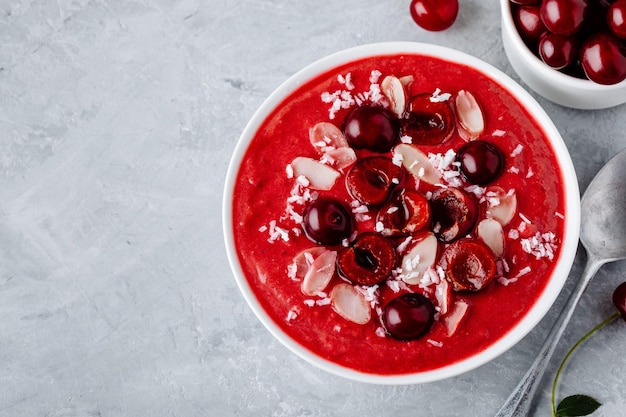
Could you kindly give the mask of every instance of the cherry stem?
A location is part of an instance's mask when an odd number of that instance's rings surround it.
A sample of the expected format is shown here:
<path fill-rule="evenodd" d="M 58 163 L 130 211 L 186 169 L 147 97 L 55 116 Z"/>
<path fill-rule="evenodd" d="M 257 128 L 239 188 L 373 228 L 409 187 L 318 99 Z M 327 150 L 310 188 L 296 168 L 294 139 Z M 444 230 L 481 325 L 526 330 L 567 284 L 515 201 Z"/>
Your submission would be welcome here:
<path fill-rule="evenodd" d="M 563 369 L 565 364 L 568 359 L 577 348 L 587 339 L 594 333 L 606 325 L 620 317 L 620 312 L 615 312 L 609 317 L 597 325 L 589 331 L 574 344 L 570 349 L 563 359 L 556 373 L 553 383 L 551 393 L 551 399 L 552 417 L 558 417 L 556 413 L 555 395 L 558 379 Z"/>

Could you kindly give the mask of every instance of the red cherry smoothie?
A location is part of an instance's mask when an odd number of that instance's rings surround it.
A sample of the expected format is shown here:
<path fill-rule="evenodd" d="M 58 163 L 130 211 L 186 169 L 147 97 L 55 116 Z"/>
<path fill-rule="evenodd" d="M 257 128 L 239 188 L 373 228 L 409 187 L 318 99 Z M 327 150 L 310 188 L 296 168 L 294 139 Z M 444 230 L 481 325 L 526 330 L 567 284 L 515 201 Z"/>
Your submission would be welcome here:
<path fill-rule="evenodd" d="M 531 308 L 546 285 L 560 252 L 560 240 L 563 235 L 564 192 L 558 163 L 541 127 L 507 90 L 480 72 L 465 66 L 426 56 L 408 54 L 383 56 L 355 61 L 322 74 L 303 85 L 276 107 L 259 128 L 242 161 L 234 191 L 233 212 L 234 240 L 242 268 L 259 302 L 275 323 L 296 341 L 317 355 L 343 366 L 367 373 L 394 375 L 431 370 L 458 362 L 487 348 L 512 329 Z M 516 193 L 517 209 L 514 219 L 504 227 L 505 253 L 499 261 L 498 278 L 481 291 L 469 293 L 452 293 L 453 298 L 465 300 L 469 308 L 453 335 L 438 316 L 429 331 L 417 340 L 405 341 L 396 340 L 384 332 L 379 315 L 374 310 L 367 324 L 357 324 L 336 313 L 326 296 L 334 285 L 344 281 L 335 274 L 327 288 L 317 296 L 304 295 L 300 281 L 288 272 L 295 256 L 305 249 L 318 246 L 302 233 L 302 226 L 286 209 L 296 180 L 288 175 L 288 165 L 297 157 L 321 158 L 309 141 L 309 130 L 319 122 L 331 122 L 340 128 L 346 115 L 356 104 L 333 109 L 329 94 L 348 90 L 354 97 L 363 92 L 373 92 L 360 96 L 367 101 L 376 94 L 380 81 L 387 75 L 414 77 L 406 88 L 409 97 L 421 93 L 440 94 L 470 91 L 482 109 L 486 126 L 480 137 L 498 145 L 505 157 L 504 172 L 491 184 Z M 438 145 L 416 146 L 426 153 L 443 155 L 451 149 L 455 151 L 467 142 L 456 131 L 451 138 Z M 346 192 L 344 172 L 329 191 L 311 191 L 316 195 L 328 195 L 344 199 L 348 205 L 352 199 Z M 382 283 L 376 288 L 376 301 L 381 307 L 397 293 Z M 532 246 L 546 234 L 551 236 L 550 256 Z M 359 231 L 375 231 L 374 220 L 357 221 Z M 404 180 L 419 188 L 419 183 L 406 171 Z M 292 204 L 293 209 L 301 215 L 304 205 Z M 368 151 L 356 150 L 358 156 L 368 155 Z M 409 290 L 421 291 L 417 286 L 408 285 Z"/>

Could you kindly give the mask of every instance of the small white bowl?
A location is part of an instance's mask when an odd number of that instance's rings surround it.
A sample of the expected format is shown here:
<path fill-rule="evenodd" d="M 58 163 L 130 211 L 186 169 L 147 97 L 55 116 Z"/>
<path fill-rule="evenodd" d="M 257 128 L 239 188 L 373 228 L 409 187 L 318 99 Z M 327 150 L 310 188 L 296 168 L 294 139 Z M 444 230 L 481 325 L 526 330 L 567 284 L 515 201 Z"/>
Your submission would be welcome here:
<path fill-rule="evenodd" d="M 603 85 L 595 83 L 589 80 L 577 78 L 560 72 L 551 68 L 538 58 L 524 43 L 517 30 L 512 16 L 510 0 L 500 0 L 502 20 L 502 36 L 505 52 L 514 70 L 525 83 L 536 92 L 551 101 L 566 107 L 589 110 L 607 108 L 626 103 L 626 80 L 614 85 Z"/>
<path fill-rule="evenodd" d="M 294 353 L 319 368 L 343 377 L 363 382 L 381 384 L 410 384 L 430 382 L 456 376 L 489 362 L 512 347 L 534 328 L 549 310 L 559 294 L 568 276 L 578 245 L 580 217 L 580 203 L 578 186 L 575 171 L 567 149 L 559 133 L 547 114 L 526 90 L 498 69 L 476 58 L 456 50 L 440 46 L 408 42 L 392 42 L 366 45 L 338 52 L 313 63 L 296 73 L 275 90 L 255 113 L 242 133 L 231 160 L 226 178 L 223 199 L 223 226 L 226 250 L 231 267 L 238 286 L 254 313 L 273 336 Z M 238 255 L 234 236 L 236 225 L 233 220 L 233 196 L 238 173 L 248 147 L 262 123 L 286 97 L 310 80 L 321 74 L 356 60 L 390 54 L 417 54 L 435 57 L 442 60 L 473 68 L 500 84 L 522 103 L 528 112 L 542 127 L 553 149 L 564 180 L 565 220 L 561 252 L 548 283 L 531 308 L 517 324 L 502 337 L 485 349 L 467 358 L 430 371 L 388 375 L 366 373 L 345 367 L 315 354 L 296 341 L 277 324 L 264 309 L 244 271 Z"/>

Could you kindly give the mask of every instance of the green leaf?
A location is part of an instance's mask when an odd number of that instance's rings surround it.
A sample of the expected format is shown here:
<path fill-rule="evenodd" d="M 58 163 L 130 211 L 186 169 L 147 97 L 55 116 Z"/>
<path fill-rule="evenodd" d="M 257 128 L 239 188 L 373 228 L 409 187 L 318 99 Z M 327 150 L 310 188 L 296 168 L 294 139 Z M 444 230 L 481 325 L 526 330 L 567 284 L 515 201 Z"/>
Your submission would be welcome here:
<path fill-rule="evenodd" d="M 575 417 L 586 416 L 592 413 L 601 406 L 601 403 L 589 396 L 583 395 L 573 395 L 565 398 L 558 405 L 556 412 L 558 417 Z"/>

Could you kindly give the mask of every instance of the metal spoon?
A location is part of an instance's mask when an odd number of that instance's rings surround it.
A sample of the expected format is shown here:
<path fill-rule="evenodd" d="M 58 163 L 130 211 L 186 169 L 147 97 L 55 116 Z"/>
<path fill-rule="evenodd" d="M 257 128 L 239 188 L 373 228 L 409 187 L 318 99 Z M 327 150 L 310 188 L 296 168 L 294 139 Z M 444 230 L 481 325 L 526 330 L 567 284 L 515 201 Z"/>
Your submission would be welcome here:
<path fill-rule="evenodd" d="M 569 321 L 581 296 L 596 272 L 602 265 L 608 262 L 626 259 L 626 149 L 612 158 L 598 173 L 589 185 L 581 200 L 581 211 L 582 215 L 580 240 L 587 251 L 587 261 L 581 277 L 548 335 L 535 360 L 526 374 L 498 412 L 495 417 L 527 417 L 533 396 L 559 340 Z"/>

